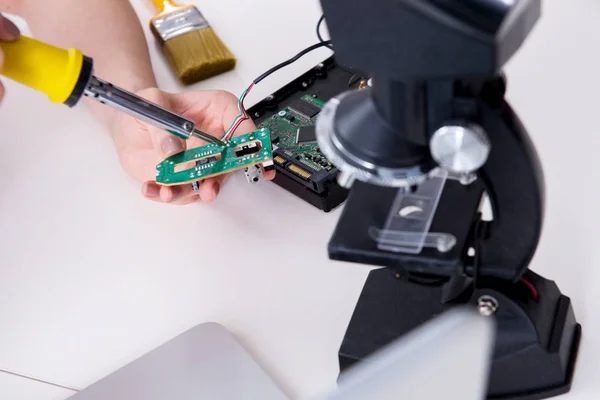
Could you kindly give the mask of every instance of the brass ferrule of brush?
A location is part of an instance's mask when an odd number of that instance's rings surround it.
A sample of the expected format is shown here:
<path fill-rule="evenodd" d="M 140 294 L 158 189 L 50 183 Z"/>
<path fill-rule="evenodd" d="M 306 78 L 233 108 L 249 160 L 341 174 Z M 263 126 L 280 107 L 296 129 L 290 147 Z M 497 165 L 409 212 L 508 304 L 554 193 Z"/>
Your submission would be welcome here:
<path fill-rule="evenodd" d="M 180 36 L 193 31 L 208 27 L 208 23 L 198 9 L 193 6 L 176 11 L 171 12 L 151 21 L 151 27 L 156 37 L 160 39 L 162 46 L 167 41 L 178 36 Z"/>

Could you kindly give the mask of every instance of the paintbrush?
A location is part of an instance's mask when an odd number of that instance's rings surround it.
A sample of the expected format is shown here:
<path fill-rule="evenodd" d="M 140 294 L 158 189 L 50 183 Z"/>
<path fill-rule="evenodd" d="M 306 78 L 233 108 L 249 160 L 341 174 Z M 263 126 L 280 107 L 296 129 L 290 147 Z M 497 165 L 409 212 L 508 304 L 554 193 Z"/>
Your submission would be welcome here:
<path fill-rule="evenodd" d="M 169 0 L 152 0 L 158 11 L 158 15 L 151 19 L 150 24 L 152 32 L 162 45 L 163 52 L 179 79 L 185 84 L 191 84 L 217 75 L 233 69 L 237 60 L 220 39 L 197 8 L 192 5 L 178 5 Z"/>

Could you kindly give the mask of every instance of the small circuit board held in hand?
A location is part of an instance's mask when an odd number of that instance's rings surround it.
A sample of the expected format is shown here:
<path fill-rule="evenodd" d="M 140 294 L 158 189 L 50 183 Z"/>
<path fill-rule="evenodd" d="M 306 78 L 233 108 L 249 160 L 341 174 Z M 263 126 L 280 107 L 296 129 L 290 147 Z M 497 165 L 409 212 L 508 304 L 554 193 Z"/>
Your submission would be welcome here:
<path fill-rule="evenodd" d="M 271 142 L 268 129 L 263 128 L 251 133 L 235 136 L 226 142 L 226 146 L 221 146 L 214 144 L 209 144 L 181 152 L 162 161 L 156 168 L 156 182 L 166 186 L 195 182 L 201 180 L 268 162 L 273 158 Z"/>

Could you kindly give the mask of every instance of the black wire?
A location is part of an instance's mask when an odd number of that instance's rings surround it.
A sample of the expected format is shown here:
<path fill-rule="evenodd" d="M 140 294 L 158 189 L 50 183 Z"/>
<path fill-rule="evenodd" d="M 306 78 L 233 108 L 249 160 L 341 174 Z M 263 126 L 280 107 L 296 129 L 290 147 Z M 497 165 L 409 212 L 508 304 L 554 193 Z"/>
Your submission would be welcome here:
<path fill-rule="evenodd" d="M 320 30 L 321 26 L 324 21 L 325 17 L 325 15 L 323 14 L 318 21 L 316 28 L 316 31 L 319 42 L 324 42 L 324 40 L 321 34 Z"/>
<path fill-rule="evenodd" d="M 325 19 L 325 15 L 323 14 L 320 18 L 317 24 L 316 29 L 316 33 L 318 38 L 321 43 L 326 41 L 322 38 L 321 31 L 321 27 Z M 333 45 L 328 45 L 327 47 L 331 49 L 333 49 Z"/>
<path fill-rule="evenodd" d="M 305 49 L 292 58 L 279 64 L 265 72 L 253 81 L 255 85 L 273 73 L 284 67 L 285 67 L 293 63 L 308 53 L 316 49 L 330 45 L 332 41 L 328 40 L 313 45 Z"/>
<path fill-rule="evenodd" d="M 320 42 L 325 42 L 321 34 L 321 27 L 323 23 L 325 20 L 325 16 L 323 13 L 317 24 L 316 29 L 317 36 Z M 347 72 L 351 74 L 355 74 L 355 72 L 352 68 L 343 66 L 342 64 L 337 64 L 338 67 Z M 333 51 L 334 49 L 333 44 L 329 44 L 327 47 L 331 50 Z M 350 82 L 349 84 L 349 88 L 351 86 Z M 354 77 L 354 75 L 351 79 L 351 81 Z"/>

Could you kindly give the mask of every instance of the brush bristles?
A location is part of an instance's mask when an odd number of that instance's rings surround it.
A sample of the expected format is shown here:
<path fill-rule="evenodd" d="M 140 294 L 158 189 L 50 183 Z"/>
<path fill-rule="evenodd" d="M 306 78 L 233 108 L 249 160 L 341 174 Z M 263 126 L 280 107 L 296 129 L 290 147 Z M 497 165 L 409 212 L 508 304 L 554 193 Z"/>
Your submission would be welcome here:
<path fill-rule="evenodd" d="M 181 35 L 166 41 L 163 47 L 163 52 L 171 64 L 180 80 L 185 84 L 191 84 L 217 75 L 233 69 L 236 63 L 236 59 L 210 27 L 206 27 L 198 30 Z"/>

